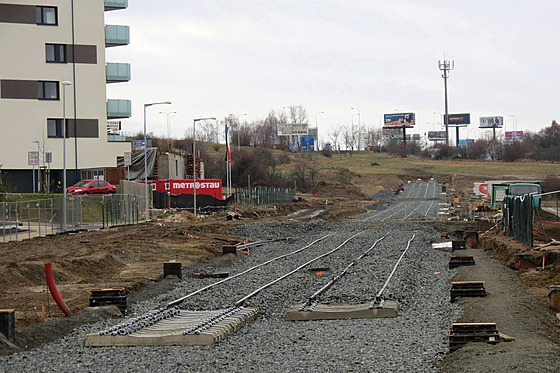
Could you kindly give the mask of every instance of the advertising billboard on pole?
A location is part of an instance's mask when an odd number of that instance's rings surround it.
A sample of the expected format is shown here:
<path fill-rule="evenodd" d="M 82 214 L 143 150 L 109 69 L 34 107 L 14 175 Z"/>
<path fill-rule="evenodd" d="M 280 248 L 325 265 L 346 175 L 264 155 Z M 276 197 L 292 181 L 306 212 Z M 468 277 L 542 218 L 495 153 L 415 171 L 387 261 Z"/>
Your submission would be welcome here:
<path fill-rule="evenodd" d="M 462 114 L 448 114 L 447 116 L 447 120 L 448 126 L 453 127 L 461 127 L 466 126 L 471 123 L 470 122 L 470 115 L 469 113 L 466 113 Z M 445 119 L 445 114 L 444 117 Z"/>
<path fill-rule="evenodd" d="M 428 131 L 428 140 L 433 141 L 445 141 L 446 139 L 446 132 L 444 131 Z"/>
<path fill-rule="evenodd" d="M 384 114 L 384 127 L 412 127 L 415 123 L 415 113 L 396 113 L 394 114 Z"/>
<path fill-rule="evenodd" d="M 505 138 L 508 139 L 519 139 L 523 137 L 523 131 L 506 131 L 505 134 Z"/>
<path fill-rule="evenodd" d="M 308 125 L 306 124 L 278 124 L 277 127 L 277 132 L 278 136 L 304 135 L 308 135 Z"/>
<path fill-rule="evenodd" d="M 480 117 L 480 123 L 479 128 L 502 128 L 503 126 L 503 117 L 499 116 L 495 116 L 491 117 Z"/>

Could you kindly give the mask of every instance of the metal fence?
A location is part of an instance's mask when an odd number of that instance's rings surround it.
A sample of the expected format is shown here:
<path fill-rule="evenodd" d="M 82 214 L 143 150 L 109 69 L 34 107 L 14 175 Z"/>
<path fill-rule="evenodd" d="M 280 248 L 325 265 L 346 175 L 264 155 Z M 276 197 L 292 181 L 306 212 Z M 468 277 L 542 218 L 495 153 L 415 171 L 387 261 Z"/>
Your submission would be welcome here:
<path fill-rule="evenodd" d="M 505 198 L 502 205 L 504 229 L 507 235 L 515 237 L 519 241 L 531 247 L 533 246 L 533 214 L 534 208 L 531 196 L 527 194 L 523 196 L 510 196 Z"/>
<path fill-rule="evenodd" d="M 260 205 L 265 204 L 279 204 L 292 202 L 296 195 L 295 189 L 287 188 L 279 188 L 260 186 L 256 186 L 258 187 L 236 188 L 236 192 L 232 196 L 232 203 L 244 203 Z"/>
<path fill-rule="evenodd" d="M 14 241 L 55 234 L 62 232 L 63 210 L 63 198 L 57 198 L 9 202 L 0 202 L 0 242 Z M 66 231 L 70 231 L 105 228 L 118 225 L 137 224 L 139 219 L 138 201 L 136 195 L 110 195 L 94 196 L 68 195 L 66 203 Z"/>

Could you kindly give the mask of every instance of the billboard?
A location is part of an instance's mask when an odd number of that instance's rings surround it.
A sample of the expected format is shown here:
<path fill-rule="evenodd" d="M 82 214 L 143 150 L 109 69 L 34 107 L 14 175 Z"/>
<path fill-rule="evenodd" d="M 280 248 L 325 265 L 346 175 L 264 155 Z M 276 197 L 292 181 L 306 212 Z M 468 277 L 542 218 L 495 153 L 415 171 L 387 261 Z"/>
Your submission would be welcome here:
<path fill-rule="evenodd" d="M 518 139 L 523 137 L 523 131 L 506 131 L 505 134 L 505 138 Z"/>
<path fill-rule="evenodd" d="M 503 117 L 499 116 L 496 116 L 492 117 L 480 117 L 480 124 L 479 128 L 502 128 L 503 126 Z"/>
<path fill-rule="evenodd" d="M 428 131 L 428 140 L 433 141 L 445 141 L 446 139 L 446 132 L 444 131 Z"/>
<path fill-rule="evenodd" d="M 121 129 L 121 121 L 107 121 L 107 132 L 111 134 L 119 134 L 119 132 Z"/>
<path fill-rule="evenodd" d="M 466 126 L 471 123 L 470 122 L 470 115 L 469 113 L 466 113 L 462 114 L 448 114 L 446 117 L 444 114 L 444 120 L 447 119 L 447 122 L 448 126 L 461 127 Z"/>
<path fill-rule="evenodd" d="M 307 135 L 308 133 L 308 125 L 306 124 L 278 124 L 277 127 L 277 132 L 278 136 L 303 135 Z"/>
<path fill-rule="evenodd" d="M 395 114 L 384 114 L 384 127 L 407 127 L 415 125 L 415 113 L 397 113 Z"/>

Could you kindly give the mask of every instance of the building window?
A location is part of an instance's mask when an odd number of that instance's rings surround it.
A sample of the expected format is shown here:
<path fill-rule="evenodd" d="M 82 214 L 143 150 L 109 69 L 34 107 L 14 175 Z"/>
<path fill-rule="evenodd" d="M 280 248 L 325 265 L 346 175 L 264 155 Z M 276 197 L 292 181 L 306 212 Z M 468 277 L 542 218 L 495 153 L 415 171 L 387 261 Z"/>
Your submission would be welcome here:
<path fill-rule="evenodd" d="M 38 98 L 41 100 L 59 100 L 59 86 L 58 82 L 46 81 L 38 81 Z"/>
<path fill-rule="evenodd" d="M 57 18 L 57 7 L 41 6 L 36 6 L 36 23 L 39 25 L 58 25 Z"/>
<path fill-rule="evenodd" d="M 50 138 L 62 138 L 63 136 L 63 119 L 47 119 L 47 137 Z"/>
<path fill-rule="evenodd" d="M 46 44 L 46 62 L 49 63 L 66 63 L 66 45 L 62 44 Z"/>

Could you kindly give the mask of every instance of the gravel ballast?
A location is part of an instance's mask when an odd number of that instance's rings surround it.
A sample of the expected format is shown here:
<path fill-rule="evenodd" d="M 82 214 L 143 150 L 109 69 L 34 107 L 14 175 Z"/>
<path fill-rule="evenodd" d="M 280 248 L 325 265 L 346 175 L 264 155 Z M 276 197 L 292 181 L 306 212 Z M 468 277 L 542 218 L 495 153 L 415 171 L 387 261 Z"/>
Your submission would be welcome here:
<path fill-rule="evenodd" d="M 326 234 L 333 234 L 299 253 L 279 260 L 185 300 L 180 306 L 185 309 L 206 310 L 225 308 L 256 289 L 319 255 L 333 249 L 355 234 L 360 233 L 337 251 L 265 290 L 246 302 L 246 306 L 259 308 L 259 318 L 213 346 L 96 347 L 82 348 L 84 337 L 90 333 L 96 333 L 120 323 L 122 319 L 111 319 L 78 328 L 64 338 L 34 350 L 0 358 L 0 372 L 164 372 L 247 372 L 374 372 L 436 372 L 438 364 L 448 351 L 448 334 L 452 323 L 460 317 L 460 309 L 449 301 L 450 280 L 455 272 L 447 269 L 450 254 L 432 249 L 431 243 L 439 239 L 439 233 L 424 223 L 405 221 L 365 221 L 361 219 L 335 224 L 316 219 L 308 222 L 237 226 L 237 233 L 255 239 L 286 239 L 251 249 L 249 255 L 235 257 L 231 254 L 207 265 L 185 268 L 182 280 L 170 291 L 129 307 L 129 318 L 163 306 L 167 303 L 220 279 L 195 279 L 190 276 L 195 272 L 229 272 L 233 275 L 278 256 L 293 252 Z M 385 298 L 399 302 L 397 318 L 308 321 L 284 321 L 284 315 L 292 305 L 301 304 L 314 292 L 339 273 L 381 237 L 386 237 L 325 294 L 319 298 L 320 303 L 331 304 L 349 303 L 354 304 L 370 302 L 381 288 L 414 233 L 415 238 L 384 293 Z M 321 276 L 316 276 L 307 269 L 315 267 L 328 268 Z"/>
<path fill-rule="evenodd" d="M 260 312 L 258 319 L 214 346 L 158 347 L 124 347 L 82 348 L 85 334 L 101 331 L 121 320 L 109 320 L 77 329 L 65 338 L 35 350 L 4 357 L 0 360 L 0 370 L 8 372 L 23 371 L 67 372 L 81 370 L 95 372 L 182 371 L 205 372 L 231 371 L 285 372 L 298 371 L 436 371 L 438 363 L 447 351 L 450 324 L 459 317 L 459 309 L 449 303 L 449 281 L 453 273 L 446 269 L 449 254 L 431 249 L 430 243 L 438 238 L 438 233 L 422 223 L 399 222 L 397 230 L 394 223 L 346 223 L 335 227 L 319 219 L 312 222 L 265 226 L 241 226 L 239 233 L 257 238 L 292 237 L 286 241 L 275 242 L 252 250 L 248 256 L 233 260 L 229 272 L 234 274 L 276 256 L 291 252 L 328 233 L 337 233 L 303 252 L 283 259 L 186 300 L 182 306 L 188 309 L 214 309 L 227 307 L 243 296 L 315 256 L 332 249 L 354 234 L 365 230 L 338 251 L 310 266 L 327 267 L 331 270 L 319 278 L 303 270 L 262 292 L 247 302 L 247 306 L 258 307 Z M 367 319 L 290 322 L 282 320 L 286 311 L 293 304 L 299 304 L 339 272 L 383 235 L 388 236 L 320 299 L 321 303 L 363 303 L 371 301 L 380 288 L 414 232 L 417 236 L 385 292 L 387 299 L 397 300 L 400 307 L 398 317 L 390 319 Z M 131 307 L 131 316 L 154 309 L 216 280 L 190 278 L 191 272 L 222 270 L 208 266 L 185 269 L 184 278 L 173 291 Z"/>

